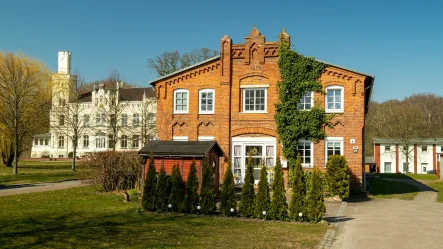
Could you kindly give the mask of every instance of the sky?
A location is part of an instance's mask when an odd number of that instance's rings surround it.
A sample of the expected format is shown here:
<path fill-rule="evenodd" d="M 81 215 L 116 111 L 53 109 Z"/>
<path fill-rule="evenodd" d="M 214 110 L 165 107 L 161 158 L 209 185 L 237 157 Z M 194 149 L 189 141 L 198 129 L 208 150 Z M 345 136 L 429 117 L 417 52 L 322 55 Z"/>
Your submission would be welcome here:
<path fill-rule="evenodd" d="M 72 51 L 72 69 L 87 81 L 99 80 L 107 77 L 110 71 L 117 70 L 126 81 L 144 86 L 157 77 L 155 73 L 147 67 L 147 60 L 165 51 L 177 50 L 184 53 L 202 47 L 219 50 L 221 37 L 229 35 L 234 43 L 244 43 L 244 37 L 248 36 L 254 24 L 267 41 L 276 41 L 283 27 L 291 37 L 292 46 L 301 54 L 375 76 L 372 100 L 380 102 L 392 99 L 401 99 L 417 93 L 431 93 L 443 96 L 443 1 L 439 0 L 412 1 L 408 0 L 334 1 L 237 1 L 226 0 L 220 1 L 189 1 L 95 0 L 39 0 L 2 1 L 0 5 L 0 52 L 19 52 L 44 62 L 52 72 L 57 72 L 57 51 Z"/>

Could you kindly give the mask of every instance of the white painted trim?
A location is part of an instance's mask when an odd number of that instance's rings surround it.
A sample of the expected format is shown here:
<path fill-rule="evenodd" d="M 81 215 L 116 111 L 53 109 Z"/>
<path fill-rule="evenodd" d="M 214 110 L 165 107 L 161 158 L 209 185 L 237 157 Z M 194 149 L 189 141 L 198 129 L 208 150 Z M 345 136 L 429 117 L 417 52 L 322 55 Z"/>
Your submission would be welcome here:
<path fill-rule="evenodd" d="M 198 93 L 198 103 L 199 113 L 197 114 L 214 114 L 215 110 L 215 91 L 214 89 L 210 89 L 206 88 L 207 89 L 200 89 Z M 201 93 L 203 93 L 204 92 L 208 93 L 211 92 L 213 94 L 212 105 L 213 106 L 212 111 L 202 111 L 201 108 Z"/>
<path fill-rule="evenodd" d="M 242 112 L 240 113 L 267 113 L 267 88 L 243 88 L 242 91 Z M 264 100 L 265 98 L 264 105 L 264 110 L 260 110 L 256 111 L 257 110 L 251 111 L 249 111 L 245 110 L 245 90 L 264 90 Z"/>
<path fill-rule="evenodd" d="M 276 138 L 274 137 L 232 137 L 232 142 L 276 142 Z"/>
<path fill-rule="evenodd" d="M 325 112 L 330 113 L 343 113 L 344 111 L 344 88 L 343 86 L 333 85 L 334 86 L 329 86 L 325 88 Z M 328 90 L 341 90 L 341 109 L 329 109 L 328 106 L 328 100 L 327 102 L 328 96 L 327 97 Z"/>
<path fill-rule="evenodd" d="M 188 136 L 173 136 L 173 141 L 188 141 Z"/>
<path fill-rule="evenodd" d="M 311 147 L 311 151 L 310 156 L 311 162 L 310 164 L 302 163 L 302 167 L 305 168 L 313 168 L 314 166 L 314 145 L 313 141 L 304 139 L 299 139 L 298 142 L 309 142 Z"/>
<path fill-rule="evenodd" d="M 215 140 L 214 137 L 215 136 L 198 136 L 198 141 L 208 141 Z"/>
<path fill-rule="evenodd" d="M 327 152 L 327 142 L 341 142 L 340 153 L 340 155 L 344 155 L 344 138 L 342 137 L 327 137 L 323 140 L 325 141 L 324 145 L 324 149 L 325 167 L 328 159 Z"/>
<path fill-rule="evenodd" d="M 185 89 L 175 89 L 173 92 L 173 113 L 176 114 L 185 114 L 189 113 L 189 109 L 190 109 L 189 105 L 189 101 L 190 97 L 189 90 Z M 187 93 L 187 110 L 184 111 L 184 110 L 177 111 L 176 108 L 176 93 L 180 93 L 178 92 Z"/>
<path fill-rule="evenodd" d="M 261 84 L 259 85 L 240 85 L 240 88 L 269 88 L 269 84 Z"/>

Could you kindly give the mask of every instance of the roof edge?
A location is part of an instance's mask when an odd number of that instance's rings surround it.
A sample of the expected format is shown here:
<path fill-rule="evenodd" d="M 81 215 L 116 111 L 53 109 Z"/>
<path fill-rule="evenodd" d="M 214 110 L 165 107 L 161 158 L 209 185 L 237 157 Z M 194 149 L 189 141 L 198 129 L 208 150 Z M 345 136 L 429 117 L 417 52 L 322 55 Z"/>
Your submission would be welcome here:
<path fill-rule="evenodd" d="M 184 71 L 188 70 L 206 63 L 220 58 L 222 56 L 218 55 L 216 56 L 203 61 L 199 62 L 195 64 L 168 74 L 155 79 L 149 82 L 150 85 L 154 86 L 156 82 L 173 76 Z"/>
<path fill-rule="evenodd" d="M 338 65 L 321 60 L 315 58 L 315 61 L 326 64 L 330 66 L 336 67 L 342 69 L 353 72 L 359 74 L 367 76 L 373 78 L 371 79 L 375 79 L 375 76 L 362 72 L 357 71 L 349 68 Z"/>

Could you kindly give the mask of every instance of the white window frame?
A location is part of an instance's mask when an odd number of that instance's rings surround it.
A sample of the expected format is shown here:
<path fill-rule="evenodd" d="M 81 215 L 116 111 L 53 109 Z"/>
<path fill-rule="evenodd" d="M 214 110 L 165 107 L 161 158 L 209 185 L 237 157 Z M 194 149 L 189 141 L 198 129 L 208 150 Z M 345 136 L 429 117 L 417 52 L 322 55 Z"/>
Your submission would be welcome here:
<path fill-rule="evenodd" d="M 247 88 L 243 88 L 242 91 L 242 109 L 243 113 L 267 113 L 267 88 L 259 87 L 251 87 Z M 246 110 L 246 91 L 259 91 L 259 90 L 263 90 L 264 92 L 264 110 L 250 110 Z M 255 93 L 256 92 L 254 92 L 254 96 L 256 96 Z M 254 109 L 255 109 L 255 103 L 254 105 Z"/>
<path fill-rule="evenodd" d="M 297 151 L 299 151 L 299 147 L 298 149 L 299 143 L 310 143 L 310 156 L 309 154 L 310 159 L 310 163 L 305 163 L 303 157 L 307 157 L 306 156 L 302 156 L 301 160 L 302 164 L 302 167 L 307 168 L 313 168 L 314 164 L 314 143 L 312 141 L 304 139 L 300 139 L 297 143 Z"/>
<path fill-rule="evenodd" d="M 214 114 L 215 110 L 215 90 L 213 89 L 202 89 L 200 90 L 199 91 L 199 114 Z M 202 110 L 202 93 L 212 93 L 212 110 L 208 111 L 209 110 Z M 208 105 L 207 103 L 206 105 Z"/>
<path fill-rule="evenodd" d="M 58 141 L 58 148 L 64 148 L 65 140 L 64 136 L 60 135 Z"/>
<path fill-rule="evenodd" d="M 429 169 L 428 168 L 428 163 L 421 163 L 421 170 L 423 174 L 426 174 Z M 425 170 L 422 169 L 425 168 Z"/>
<path fill-rule="evenodd" d="M 138 113 L 134 113 L 133 116 L 133 127 L 136 127 L 140 125 L 140 115 Z"/>
<path fill-rule="evenodd" d="M 96 149 L 106 149 L 106 137 L 104 136 L 96 136 L 95 140 L 96 144 L 95 142 Z"/>
<path fill-rule="evenodd" d="M 389 145 L 385 145 L 384 147 L 384 151 L 387 152 L 391 152 L 391 146 Z"/>
<path fill-rule="evenodd" d="M 383 171 L 384 173 L 392 173 L 392 162 L 388 162 L 384 162 L 384 166 Z M 386 170 L 386 165 L 389 163 L 390 167 L 390 171 L 388 172 Z"/>
<path fill-rule="evenodd" d="M 122 135 L 121 138 L 121 142 L 120 144 L 121 148 L 125 148 L 126 150 L 127 146 L 127 137 L 126 135 Z"/>
<path fill-rule="evenodd" d="M 177 89 L 173 91 L 174 96 L 173 109 L 174 114 L 185 114 L 189 113 L 189 101 L 190 97 L 189 94 L 189 90 L 185 89 Z M 177 105 L 177 99 L 176 97 L 177 93 L 187 93 L 186 106 L 187 107 L 186 110 L 178 110 L 176 109 Z"/>
<path fill-rule="evenodd" d="M 133 135 L 132 138 L 132 148 L 139 148 L 140 144 L 140 135 Z"/>
<path fill-rule="evenodd" d="M 344 111 L 344 87 L 335 85 L 333 86 L 329 86 L 325 88 L 325 111 L 328 113 L 343 113 Z M 341 92 L 341 99 L 340 97 L 341 104 L 341 108 L 337 109 L 335 107 L 333 108 L 329 108 L 328 105 L 329 104 L 328 99 L 328 91 L 331 90 L 340 90 Z"/>
<path fill-rule="evenodd" d="M 210 141 L 215 140 L 214 137 L 215 136 L 198 136 L 198 141 Z"/>
<path fill-rule="evenodd" d="M 173 136 L 173 141 L 188 141 L 188 136 Z"/>
<path fill-rule="evenodd" d="M 428 151 L 428 146 L 426 145 L 422 145 L 421 147 L 421 151 L 425 153 L 429 152 Z M 423 148 L 426 148 L 424 151 Z"/>
<path fill-rule="evenodd" d="M 83 135 L 83 148 L 89 148 L 89 135 Z"/>
<path fill-rule="evenodd" d="M 305 95 L 303 95 L 303 96 L 297 104 L 297 109 L 303 111 L 308 111 L 312 109 L 314 105 L 314 91 L 307 91 Z M 306 105 L 309 103 L 305 100 L 308 98 L 310 98 L 310 103 L 309 101 L 310 107 L 311 108 L 306 108 Z"/>
<path fill-rule="evenodd" d="M 86 115 L 83 115 L 83 123 L 84 127 L 88 127 L 90 122 L 90 116 L 88 114 L 84 114 Z"/>
<path fill-rule="evenodd" d="M 126 114 L 122 114 L 122 118 L 121 123 L 122 126 L 127 126 L 128 124 L 128 115 Z"/>
<path fill-rule="evenodd" d="M 340 142 L 340 155 L 344 156 L 344 138 L 342 137 L 327 137 L 324 139 L 325 143 L 325 149 L 324 147 L 325 153 L 325 166 L 328 160 L 328 142 Z"/>

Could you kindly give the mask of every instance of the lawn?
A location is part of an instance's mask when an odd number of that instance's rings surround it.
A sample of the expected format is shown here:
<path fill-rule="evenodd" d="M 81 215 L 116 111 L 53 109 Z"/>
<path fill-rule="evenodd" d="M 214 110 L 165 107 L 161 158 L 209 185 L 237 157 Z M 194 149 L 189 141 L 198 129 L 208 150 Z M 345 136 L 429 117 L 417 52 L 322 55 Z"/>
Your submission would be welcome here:
<path fill-rule="evenodd" d="M 141 248 L 169 248 L 173 247 L 190 248 L 316 248 L 329 227 L 324 224 L 316 224 L 289 222 L 280 222 L 213 216 L 149 213 L 141 211 L 139 204 L 134 202 L 127 203 L 123 202 L 121 197 L 114 194 L 98 192 L 92 187 L 83 187 L 72 189 L 11 196 L 0 197 L 0 248 Z"/>
<path fill-rule="evenodd" d="M 24 183 L 41 182 L 47 182 L 64 180 L 73 179 L 79 179 L 78 172 L 82 169 L 80 164 L 77 164 L 77 171 L 73 172 L 71 168 L 71 161 L 19 161 L 18 175 L 12 175 L 12 168 L 8 168 L 0 166 L 0 185 L 20 184 Z"/>
<path fill-rule="evenodd" d="M 400 173 L 379 173 L 381 174 L 376 174 L 381 178 L 387 178 L 406 179 L 412 179 L 410 178 L 417 180 L 436 180 L 436 174 L 420 174 L 408 173 L 404 174 Z"/>
<path fill-rule="evenodd" d="M 392 199 L 413 200 L 416 195 L 417 195 L 419 190 L 417 186 L 401 182 L 392 181 L 384 180 L 381 178 L 372 177 L 367 179 L 370 185 L 370 194 L 372 198 Z"/>
<path fill-rule="evenodd" d="M 435 201 L 439 202 L 443 202 L 443 182 L 439 181 L 437 182 L 435 182 L 427 184 L 430 187 L 439 192 L 437 194 L 437 200 Z"/>

